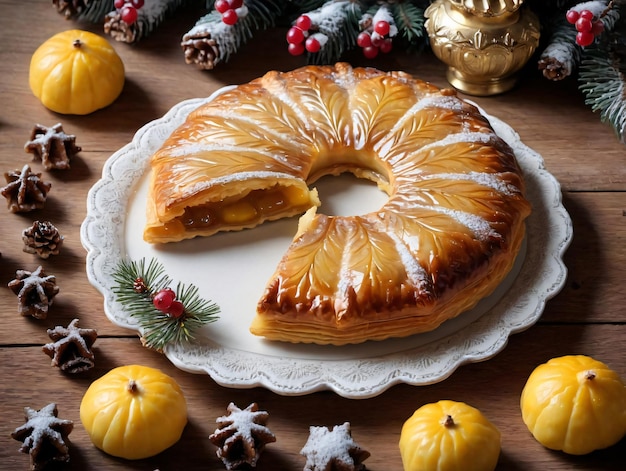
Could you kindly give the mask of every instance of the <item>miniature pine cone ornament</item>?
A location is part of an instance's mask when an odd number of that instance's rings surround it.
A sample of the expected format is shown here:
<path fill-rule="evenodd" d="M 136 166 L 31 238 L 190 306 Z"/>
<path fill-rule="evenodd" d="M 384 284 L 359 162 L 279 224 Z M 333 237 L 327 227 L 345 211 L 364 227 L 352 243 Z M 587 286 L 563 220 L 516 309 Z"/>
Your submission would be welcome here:
<path fill-rule="evenodd" d="M 231 402 L 227 408 L 228 414 L 215 420 L 220 427 L 209 437 L 212 443 L 218 447 L 217 454 L 228 470 L 233 470 L 243 468 L 255 467 L 260 456 L 266 445 L 276 441 L 274 434 L 265 426 L 270 415 L 265 411 L 260 411 L 257 404 L 253 403 L 243 410 Z"/>
<path fill-rule="evenodd" d="M 29 165 L 25 165 L 21 170 L 15 170 L 4 174 L 7 184 L 6 186 L 0 189 L 0 193 L 7 199 L 9 210 L 14 213 L 23 212 L 27 212 L 38 209 L 42 209 L 44 207 L 51 184 L 43 181 L 41 178 L 41 173 L 33 173 Z"/>
<path fill-rule="evenodd" d="M 35 157 L 40 159 L 43 165 L 46 170 L 57 169 L 62 170 L 69 169 L 71 159 L 74 155 L 82 150 L 75 142 L 76 136 L 67 134 L 63 131 L 62 123 L 58 123 L 50 128 L 39 124 L 35 126 L 31 134 L 31 139 L 25 145 L 25 151 L 34 154 Z"/>
<path fill-rule="evenodd" d="M 36 254 L 41 258 L 46 259 L 51 255 L 58 255 L 63 242 L 64 238 L 59 232 L 57 228 L 49 221 L 35 221 L 32 226 L 23 230 L 22 235 L 24 246 L 23 250 L 28 253 Z"/>
<path fill-rule="evenodd" d="M 73 420 L 59 419 L 56 403 L 51 403 L 38 411 L 28 407 L 24 408 L 26 423 L 11 433 L 11 437 L 23 443 L 19 451 L 30 454 L 31 471 L 39 471 L 43 470 L 53 463 L 65 463 L 70 461 L 68 437 L 73 429 Z"/>
<path fill-rule="evenodd" d="M 18 312 L 24 316 L 31 316 L 37 319 L 44 319 L 48 316 L 49 307 L 52 303 L 54 297 L 59 293 L 59 288 L 56 283 L 56 277 L 51 275 L 49 276 L 45 275 L 43 267 L 39 266 L 33 273 L 25 270 L 17 270 L 15 279 L 8 283 L 8 287 L 18 296 Z"/>
<path fill-rule="evenodd" d="M 79 319 L 74 319 L 67 327 L 57 326 L 52 329 L 48 329 L 47 332 L 52 342 L 44 345 L 41 349 L 52 359 L 51 364 L 61 369 L 63 372 L 72 374 L 81 373 L 94 367 L 95 356 L 91 348 L 97 339 L 97 331 L 93 329 L 78 328 Z"/>

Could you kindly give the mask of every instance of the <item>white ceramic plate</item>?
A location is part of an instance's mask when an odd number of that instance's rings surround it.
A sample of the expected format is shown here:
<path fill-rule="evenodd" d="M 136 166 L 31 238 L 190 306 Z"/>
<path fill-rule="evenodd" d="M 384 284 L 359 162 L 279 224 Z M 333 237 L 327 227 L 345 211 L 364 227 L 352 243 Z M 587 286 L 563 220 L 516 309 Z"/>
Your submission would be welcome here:
<path fill-rule="evenodd" d="M 141 128 L 130 143 L 114 154 L 105 164 L 102 177 L 88 193 L 87 216 L 81 228 L 82 243 L 87 250 L 87 272 L 89 280 L 104 295 L 104 310 L 109 319 L 119 326 L 139 330 L 135 322 L 114 299 L 112 274 L 122 259 L 158 258 L 173 281 L 199 286 L 201 297 L 215 301 L 222 309 L 219 320 L 202 328 L 192 343 L 166 347 L 164 354 L 178 367 L 189 372 L 209 374 L 220 385 L 237 388 L 261 386 L 283 395 L 299 395 L 329 389 L 347 398 L 370 398 L 399 383 L 418 385 L 431 384 L 445 379 L 462 363 L 486 360 L 503 349 L 510 335 L 528 328 L 538 320 L 546 302 L 562 288 L 567 275 L 562 257 L 572 237 L 571 219 L 562 205 L 560 185 L 545 169 L 541 156 L 524 145 L 510 126 L 495 118 L 488 116 L 498 134 L 513 147 L 526 176 L 529 198 L 534 209 L 527 222 L 527 238 L 513 271 L 496 291 L 471 311 L 445 323 L 435 331 L 406 338 L 341 347 L 287 344 L 267 341 L 249 334 L 248 327 L 265 284 L 291 240 L 297 226 L 297 218 L 267 223 L 254 229 L 156 247 L 145 243 L 142 238 L 149 157 L 189 113 L 209 98 L 184 101 L 171 109 L 164 117 Z M 321 210 L 335 214 L 354 214 L 375 209 L 385 201 L 385 195 L 370 184 L 347 176 L 324 179 L 317 185 L 324 204 Z"/>

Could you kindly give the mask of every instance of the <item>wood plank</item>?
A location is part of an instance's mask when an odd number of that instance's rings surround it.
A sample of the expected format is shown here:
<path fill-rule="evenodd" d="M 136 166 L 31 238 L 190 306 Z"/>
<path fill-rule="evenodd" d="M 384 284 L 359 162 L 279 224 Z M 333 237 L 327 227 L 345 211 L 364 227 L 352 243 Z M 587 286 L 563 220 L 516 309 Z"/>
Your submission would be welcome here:
<path fill-rule="evenodd" d="M 71 436 L 73 469 L 180 469 L 181 459 L 188 470 L 223 469 L 208 438 L 215 429 L 215 419 L 224 413 L 230 401 L 243 408 L 253 401 L 270 413 L 269 425 L 278 441 L 269 445 L 257 467 L 258 471 L 303 469 L 304 459 L 299 453 L 307 438 L 310 424 L 330 426 L 350 421 L 354 439 L 372 454 L 366 463 L 370 470 L 401 470 L 398 442 L 402 424 L 421 405 L 443 399 L 462 401 L 480 409 L 502 432 L 502 452 L 498 470 L 521 470 L 530 471 L 586 469 L 618 470 L 626 449 L 626 440 L 609 449 L 580 458 L 546 450 L 532 438 L 522 421 L 519 410 L 519 396 L 526 379 L 534 367 L 552 357 L 567 354 L 586 354 L 602 360 L 626 378 L 626 365 L 620 344 L 606 342 L 607 338 L 625 338 L 626 326 L 607 325 L 594 327 L 576 326 L 537 326 L 524 333 L 514 336 L 501 354 L 485 362 L 463 366 L 442 383 L 420 387 L 402 385 L 393 387 L 381 395 L 372 399 L 352 400 L 341 398 L 328 391 L 299 397 L 283 397 L 263 389 L 230 389 L 219 386 L 206 376 L 186 373 L 175 368 L 161 355 L 141 347 L 138 340 L 101 338 L 95 343 L 96 368 L 84 376 L 68 377 L 49 366 L 49 359 L 38 347 L 0 348 L 0 372 L 3 378 L 12 378 L 4 385 L 0 409 L 3 419 L 0 425 L 0 434 L 6 437 L 23 422 L 22 411 L 24 406 L 40 408 L 51 402 L 58 403 L 59 416 L 76 422 Z M 129 462 L 111 457 L 94 449 L 79 419 L 80 400 L 90 383 L 113 367 L 131 363 L 155 367 L 171 375 L 181 385 L 188 401 L 189 423 L 180 442 L 165 452 L 151 459 Z M 18 442 L 8 439 L 0 441 L 0 460 L 7 469 L 26 469 L 27 457 L 17 452 Z M 22 384 L 29 384 L 32 389 L 26 391 Z"/>

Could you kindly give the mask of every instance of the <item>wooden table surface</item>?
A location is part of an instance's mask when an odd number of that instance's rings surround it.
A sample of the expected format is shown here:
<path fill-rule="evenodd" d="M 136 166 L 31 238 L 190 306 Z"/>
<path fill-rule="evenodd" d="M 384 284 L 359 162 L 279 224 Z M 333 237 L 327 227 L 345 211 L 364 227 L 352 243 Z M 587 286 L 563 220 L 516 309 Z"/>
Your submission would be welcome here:
<path fill-rule="evenodd" d="M 271 414 L 269 424 L 278 441 L 268 446 L 258 465 L 259 470 L 300 470 L 305 462 L 299 452 L 306 441 L 310 424 L 332 426 L 350 421 L 354 439 L 372 455 L 365 463 L 370 471 L 402 470 L 398 444 L 402 423 L 421 405 L 443 399 L 462 401 L 480 409 L 502 431 L 502 451 L 497 470 L 623 470 L 626 459 L 626 439 L 608 449 L 577 457 L 547 450 L 534 440 L 522 422 L 519 407 L 520 393 L 531 370 L 549 358 L 569 354 L 586 354 L 604 361 L 626 379 L 626 297 L 623 280 L 626 257 L 626 148 L 584 103 L 574 80 L 554 84 L 542 78 L 532 63 L 526 68 L 516 89 L 500 96 L 474 99 L 489 113 L 502 119 L 519 132 L 523 141 L 543 156 L 548 170 L 561 182 L 565 207 L 573 218 L 574 238 L 564 258 L 570 273 L 562 292 L 548 302 L 541 320 L 525 332 L 513 335 L 505 349 L 493 359 L 463 366 L 441 383 L 422 387 L 398 385 L 371 399 L 352 400 L 327 392 L 287 398 L 261 388 L 233 389 L 217 385 L 209 376 L 186 373 L 173 366 L 165 357 L 142 346 L 135 333 L 112 325 L 103 312 L 101 294 L 89 284 L 85 269 L 85 254 L 78 231 L 86 213 L 86 193 L 99 178 L 104 163 L 111 154 L 131 140 L 137 128 L 161 116 L 183 99 L 206 96 L 223 85 L 247 82 L 271 69 L 287 70 L 303 65 L 300 58 L 289 57 L 283 44 L 285 29 L 270 30 L 253 41 L 229 62 L 212 71 L 202 71 L 185 64 L 178 42 L 203 11 L 193 8 L 180 11 L 148 38 L 135 45 L 113 43 L 126 65 L 126 83 L 123 93 L 112 106 L 84 117 L 58 115 L 45 109 L 28 89 L 29 59 L 38 45 L 57 32 L 76 27 L 102 33 L 101 26 L 67 21 L 55 11 L 47 0 L 0 0 L 0 171 L 19 169 L 27 162 L 53 184 L 45 209 L 20 215 L 0 210 L 0 303 L 3 321 L 0 325 L 0 469 L 28 469 L 28 456 L 18 452 L 19 444 L 9 434 L 24 422 L 23 407 L 39 408 L 55 401 L 61 417 L 74 421 L 69 469 L 198 470 L 224 470 L 208 437 L 215 429 L 215 420 L 231 401 L 243 408 L 254 401 Z M 157 367 L 180 382 L 188 402 L 189 422 L 179 443 L 151 459 L 131 462 L 105 455 L 92 445 L 79 419 L 79 402 L 90 383 L 114 367 L 131 363 Z M 99 336 L 95 345 L 96 368 L 75 378 L 60 373 L 41 350 L 49 340 L 46 329 L 79 317 L 81 327 L 96 328 Z M 60 291 L 45 321 L 19 316 L 16 297 L 7 287 L 18 269 L 34 270 L 39 264 L 57 277 Z M 83 148 L 68 171 L 47 171 L 23 149 L 36 122 L 49 126 L 61 121 L 66 132 L 77 136 L 77 144 Z M 52 221 L 66 238 L 61 255 L 44 260 L 23 251 L 21 231 L 37 219 Z M 375 63 L 384 70 L 403 70 L 445 87 L 444 66 L 432 57 L 393 53 Z M 346 58 L 356 65 L 370 65 L 358 53 Z"/>

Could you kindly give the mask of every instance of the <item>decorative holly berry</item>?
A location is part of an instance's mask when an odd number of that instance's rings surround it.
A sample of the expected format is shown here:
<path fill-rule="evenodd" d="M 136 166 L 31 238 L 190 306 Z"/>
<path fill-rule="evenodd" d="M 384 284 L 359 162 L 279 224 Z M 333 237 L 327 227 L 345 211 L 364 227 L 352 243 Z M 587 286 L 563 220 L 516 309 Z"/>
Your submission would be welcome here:
<path fill-rule="evenodd" d="M 384 36 L 388 35 L 390 31 L 390 24 L 388 21 L 382 20 L 376 23 L 374 27 L 374 31 L 379 34 L 379 35 Z"/>
<path fill-rule="evenodd" d="M 576 38 L 576 43 L 580 46 L 585 47 L 591 45 L 594 41 L 595 37 L 593 33 L 591 32 L 584 32 L 582 31 L 577 33 Z"/>
<path fill-rule="evenodd" d="M 377 56 L 379 52 L 379 48 L 375 46 L 369 46 L 363 48 L 363 54 L 365 58 L 369 59 L 373 59 Z"/>
<path fill-rule="evenodd" d="M 234 9 L 241 8 L 243 5 L 243 0 L 228 0 L 228 2 L 230 6 L 230 8 Z"/>
<path fill-rule="evenodd" d="M 393 46 L 391 38 L 387 38 L 382 41 L 379 47 L 380 52 L 384 53 L 388 53 L 391 52 Z"/>
<path fill-rule="evenodd" d="M 302 15 L 297 18 L 295 23 L 296 27 L 297 27 L 304 31 L 308 31 L 311 27 L 312 23 L 310 17 L 306 15 Z"/>
<path fill-rule="evenodd" d="M 226 0 L 217 0 L 214 5 L 216 10 L 220 13 L 223 14 L 227 11 L 231 9 L 231 7 L 228 1 Z"/>
<path fill-rule="evenodd" d="M 319 41 L 316 37 L 308 37 L 305 43 L 305 48 L 308 52 L 313 53 L 317 53 L 321 49 L 321 45 Z"/>
<path fill-rule="evenodd" d="M 290 44 L 298 44 L 303 42 L 305 38 L 305 34 L 304 34 L 303 30 L 296 26 L 294 26 L 289 29 L 286 36 L 287 42 Z"/>
<path fill-rule="evenodd" d="M 305 47 L 304 43 L 300 42 L 301 43 L 290 43 L 288 46 L 288 51 L 291 55 L 296 56 L 302 55 L 305 51 Z"/>
<path fill-rule="evenodd" d="M 114 3 L 114 7 L 117 9 L 121 9 L 125 4 L 127 0 L 115 0 Z"/>
<path fill-rule="evenodd" d="M 594 13 L 589 10 L 585 9 L 580 11 L 580 17 L 583 18 L 591 20 L 594 18 Z"/>
<path fill-rule="evenodd" d="M 591 19 L 585 18 L 581 16 L 576 22 L 575 25 L 577 31 L 580 32 L 591 32 L 593 25 Z"/>
<path fill-rule="evenodd" d="M 592 32 L 594 36 L 598 36 L 602 34 L 603 33 L 605 29 L 605 25 L 604 24 L 601 20 L 596 20 L 593 24 Z"/>
<path fill-rule="evenodd" d="M 357 37 L 357 45 L 362 48 L 368 47 L 372 45 L 372 42 L 371 37 L 369 33 L 364 31 L 360 33 Z"/>
<path fill-rule="evenodd" d="M 237 12 L 233 9 L 229 9 L 222 14 L 222 21 L 226 24 L 231 26 L 237 23 L 237 22 L 239 18 Z"/>
<path fill-rule="evenodd" d="M 136 8 L 137 9 L 139 9 L 143 7 L 145 2 L 143 1 L 145 0 L 131 0 L 130 2 L 132 6 Z"/>
<path fill-rule="evenodd" d="M 578 11 L 574 10 L 568 10 L 566 14 L 566 20 L 571 24 L 575 24 L 576 22 L 580 17 L 580 15 Z"/>
<path fill-rule="evenodd" d="M 131 25 L 137 21 L 138 15 L 137 9 L 131 5 L 127 4 L 120 10 L 120 16 L 121 20 L 130 25 Z"/>
<path fill-rule="evenodd" d="M 170 308 L 176 297 L 175 292 L 169 288 L 165 288 L 156 293 L 153 298 L 153 303 L 156 309 L 165 312 Z"/>
<path fill-rule="evenodd" d="M 182 302 L 178 300 L 174 300 L 166 311 L 168 315 L 172 317 L 177 319 L 183 316 L 183 315 L 185 311 L 184 306 Z"/>

